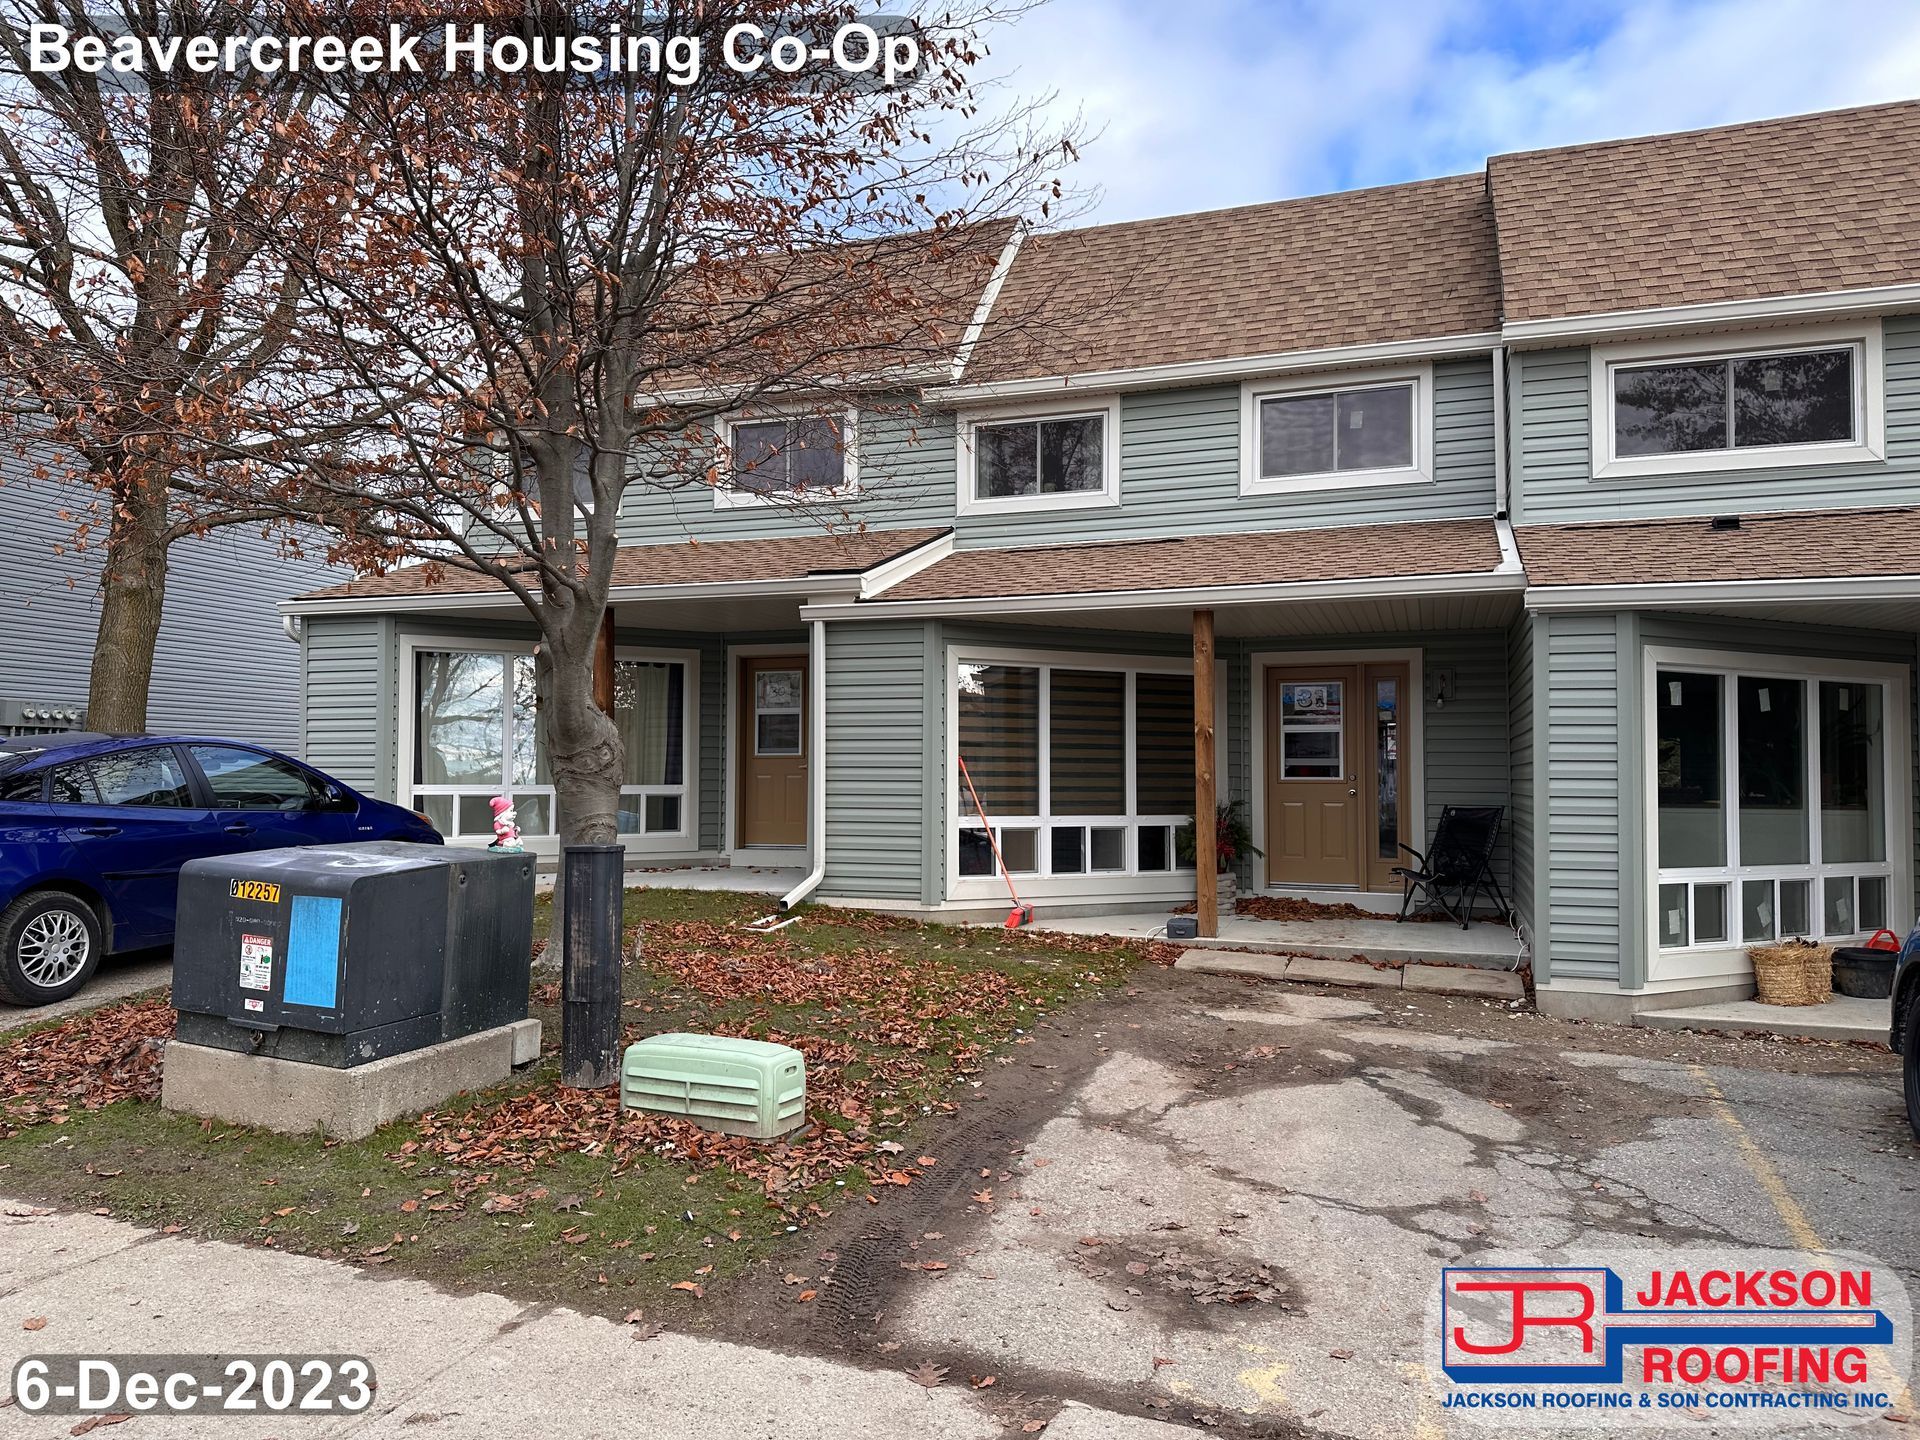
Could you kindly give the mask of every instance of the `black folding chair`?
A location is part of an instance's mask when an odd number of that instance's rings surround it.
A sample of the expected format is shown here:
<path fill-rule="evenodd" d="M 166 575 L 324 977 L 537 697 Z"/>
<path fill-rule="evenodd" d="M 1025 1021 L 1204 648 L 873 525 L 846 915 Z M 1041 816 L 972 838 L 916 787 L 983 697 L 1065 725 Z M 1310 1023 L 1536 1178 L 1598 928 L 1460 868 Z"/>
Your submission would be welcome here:
<path fill-rule="evenodd" d="M 1483 895 L 1495 901 L 1502 924 L 1508 919 L 1508 907 L 1491 865 L 1505 807 L 1445 806 L 1442 812 L 1429 851 L 1424 854 L 1404 844 L 1399 845 L 1417 862 L 1414 866 L 1396 867 L 1390 872 L 1403 880 L 1403 904 L 1397 920 L 1405 921 L 1416 894 L 1423 897 L 1417 913 L 1435 907 L 1467 929 L 1476 900 Z"/>

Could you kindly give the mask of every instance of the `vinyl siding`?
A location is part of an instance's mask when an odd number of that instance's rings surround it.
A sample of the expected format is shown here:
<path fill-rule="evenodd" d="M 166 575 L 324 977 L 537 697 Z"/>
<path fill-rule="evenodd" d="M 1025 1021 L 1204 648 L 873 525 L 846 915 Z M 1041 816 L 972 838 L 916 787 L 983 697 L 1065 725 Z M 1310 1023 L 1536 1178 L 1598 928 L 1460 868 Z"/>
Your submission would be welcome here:
<path fill-rule="evenodd" d="M 299 649 L 284 635 L 276 604 L 285 597 L 341 580 L 345 575 L 312 557 L 293 559 L 280 554 L 281 542 L 244 526 L 184 539 L 173 546 L 149 698 L 148 725 L 155 732 L 215 734 L 294 751 L 300 746 Z M 0 699 L 84 708 L 99 617 L 98 579 L 104 554 L 106 510 L 97 493 L 84 486 L 34 478 L 10 448 L 0 463 L 0 532 L 6 535 L 6 565 L 0 568 Z M 92 514 L 99 526 L 85 552 L 73 548 L 75 525 Z"/>
<path fill-rule="evenodd" d="M 1240 388 L 1237 384 L 1128 394 L 1121 399 L 1120 505 L 1109 508 L 961 516 L 956 523 L 957 543 L 963 546 L 1057 543 L 1408 520 L 1459 518 L 1494 514 L 1492 366 L 1489 358 L 1437 362 L 1434 368 L 1434 479 L 1426 483 L 1242 497 L 1240 493 Z"/>
<path fill-rule="evenodd" d="M 1621 744 L 1618 687 L 1618 641 L 1616 617 L 1609 615 L 1536 617 L 1534 624 L 1546 625 L 1547 713 L 1537 734 L 1544 738 L 1546 797 L 1538 821 L 1545 826 L 1548 866 L 1542 890 L 1545 902 L 1543 960 L 1538 978 L 1618 980 L 1620 969 L 1621 907 Z"/>
<path fill-rule="evenodd" d="M 712 491 L 699 481 L 659 483 L 637 479 L 625 495 L 618 532 L 622 544 L 632 545 L 762 538 L 823 533 L 829 527 L 895 528 L 945 525 L 952 521 L 955 490 L 953 417 L 933 411 L 923 414 L 902 409 L 864 412 L 857 423 L 856 454 L 857 494 L 802 507 L 768 505 L 716 508 Z"/>
<path fill-rule="evenodd" d="M 922 707 L 939 702 L 927 695 L 929 626 L 918 622 L 843 622 L 827 625 L 827 767 L 826 868 L 822 883 L 823 895 L 915 903 L 923 899 L 926 827 L 937 822 L 926 806 L 927 738 Z"/>
<path fill-rule="evenodd" d="M 357 615 L 331 617 L 307 616 L 302 630 L 301 711 L 304 728 L 303 758 L 324 771 L 365 792 L 383 798 L 394 799 L 391 753 L 397 738 L 397 716 L 391 690 L 393 622 L 389 617 Z"/>
<path fill-rule="evenodd" d="M 1798 466 L 1718 473 L 1593 479 L 1591 460 L 1590 352 L 1585 348 L 1517 352 L 1511 357 L 1517 401 L 1513 422 L 1513 505 L 1516 524 L 1763 510 L 1920 503 L 1920 314 L 1887 317 L 1883 322 L 1887 460 L 1869 465 Z"/>

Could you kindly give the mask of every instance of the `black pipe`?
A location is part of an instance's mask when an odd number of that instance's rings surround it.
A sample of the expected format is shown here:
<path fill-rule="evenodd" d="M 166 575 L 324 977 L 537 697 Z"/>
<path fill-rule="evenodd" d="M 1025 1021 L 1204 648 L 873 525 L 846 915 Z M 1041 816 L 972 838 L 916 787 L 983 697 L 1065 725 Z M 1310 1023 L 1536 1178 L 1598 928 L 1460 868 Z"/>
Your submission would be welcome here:
<path fill-rule="evenodd" d="M 564 910 L 562 1052 L 564 1084 L 589 1089 L 609 1088 L 619 1082 L 622 982 L 622 942 L 624 846 L 616 845 L 569 845 L 563 851 Z"/>

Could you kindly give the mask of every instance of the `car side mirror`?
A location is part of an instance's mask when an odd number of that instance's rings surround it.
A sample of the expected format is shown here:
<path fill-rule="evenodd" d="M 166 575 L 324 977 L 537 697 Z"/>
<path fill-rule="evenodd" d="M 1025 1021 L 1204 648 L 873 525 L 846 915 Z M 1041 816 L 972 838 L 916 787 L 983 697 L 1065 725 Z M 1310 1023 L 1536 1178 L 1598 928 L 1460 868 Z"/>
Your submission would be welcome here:
<path fill-rule="evenodd" d="M 338 786 L 328 785 L 324 789 L 318 802 L 314 808 L 328 813 L 349 811 L 355 808 L 355 802 L 349 794 Z"/>

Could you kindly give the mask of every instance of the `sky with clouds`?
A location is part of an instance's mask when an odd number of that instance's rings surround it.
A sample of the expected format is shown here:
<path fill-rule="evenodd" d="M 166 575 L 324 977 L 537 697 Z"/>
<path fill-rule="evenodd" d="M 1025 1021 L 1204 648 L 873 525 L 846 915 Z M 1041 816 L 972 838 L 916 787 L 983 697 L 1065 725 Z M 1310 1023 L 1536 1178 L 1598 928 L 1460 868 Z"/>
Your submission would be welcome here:
<path fill-rule="evenodd" d="M 1048 0 L 994 35 L 984 71 L 1012 95 L 1051 96 L 1056 120 L 1080 116 L 1091 135 L 1075 183 L 1093 192 L 1083 223 L 1133 219 L 1474 170 L 1491 154 L 1920 96 L 1920 3 L 1911 0 L 1323 0 Z"/>

